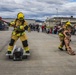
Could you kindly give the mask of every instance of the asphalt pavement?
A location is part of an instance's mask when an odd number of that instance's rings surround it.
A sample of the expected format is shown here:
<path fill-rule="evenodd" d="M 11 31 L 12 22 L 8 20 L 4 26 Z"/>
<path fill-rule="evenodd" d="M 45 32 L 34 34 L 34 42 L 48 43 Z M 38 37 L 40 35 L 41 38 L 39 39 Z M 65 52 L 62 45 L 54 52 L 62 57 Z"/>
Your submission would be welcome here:
<path fill-rule="evenodd" d="M 26 31 L 26 35 L 28 36 L 28 41 L 30 49 L 31 55 L 27 58 L 29 59 L 24 59 L 21 61 L 14 61 L 11 59 L 9 60 L 5 55 L 5 54 L 7 50 L 8 44 L 9 44 L 12 31 L 11 30 L 9 31 L 0 31 L 0 75 L 76 75 L 76 55 L 74 56 L 72 56 L 68 54 L 67 53 L 66 51 L 62 51 L 58 50 L 59 42 L 59 40 L 58 35 L 50 34 L 48 34 L 40 32 L 39 33 L 35 31 L 29 32 Z M 76 36 L 72 36 L 72 38 L 71 45 L 73 50 L 76 51 Z M 22 47 L 22 42 L 21 44 L 20 38 L 16 43 L 17 47 Z"/>

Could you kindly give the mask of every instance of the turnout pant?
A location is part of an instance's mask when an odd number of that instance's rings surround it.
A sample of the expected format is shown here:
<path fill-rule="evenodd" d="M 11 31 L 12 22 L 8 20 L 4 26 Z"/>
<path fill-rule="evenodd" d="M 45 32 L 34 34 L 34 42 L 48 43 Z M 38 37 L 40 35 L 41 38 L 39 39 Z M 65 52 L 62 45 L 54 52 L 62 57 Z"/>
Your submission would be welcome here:
<path fill-rule="evenodd" d="M 70 46 L 70 39 L 69 39 L 65 37 L 64 39 L 65 45 L 67 49 L 68 54 L 73 55 L 75 55 L 75 53 Z"/>
<path fill-rule="evenodd" d="M 8 51 L 12 51 L 14 46 L 15 42 L 20 38 L 21 41 L 24 49 L 25 51 L 29 51 L 28 43 L 26 34 L 24 32 L 24 34 L 20 36 L 14 35 L 12 34 L 10 42 L 8 47 Z"/>
<path fill-rule="evenodd" d="M 59 48 L 63 48 L 64 44 L 65 46 L 64 37 L 63 36 L 59 36 L 60 43 Z"/>

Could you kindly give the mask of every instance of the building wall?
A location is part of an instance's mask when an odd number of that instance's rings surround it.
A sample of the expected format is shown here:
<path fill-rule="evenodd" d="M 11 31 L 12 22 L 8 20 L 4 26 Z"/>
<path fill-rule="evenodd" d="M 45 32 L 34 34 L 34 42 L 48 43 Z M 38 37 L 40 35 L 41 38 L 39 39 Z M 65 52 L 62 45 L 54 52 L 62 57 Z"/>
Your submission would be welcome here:
<path fill-rule="evenodd" d="M 60 22 L 61 23 L 66 23 L 66 21 L 70 21 L 72 25 L 73 23 L 73 25 L 76 24 L 76 18 L 52 18 L 46 21 L 46 25 L 54 26 Z"/>
<path fill-rule="evenodd" d="M 45 20 L 45 22 L 47 26 L 51 26 L 51 27 L 56 25 L 56 22 L 54 21 L 50 22 L 52 21 L 48 21 L 46 22 Z"/>

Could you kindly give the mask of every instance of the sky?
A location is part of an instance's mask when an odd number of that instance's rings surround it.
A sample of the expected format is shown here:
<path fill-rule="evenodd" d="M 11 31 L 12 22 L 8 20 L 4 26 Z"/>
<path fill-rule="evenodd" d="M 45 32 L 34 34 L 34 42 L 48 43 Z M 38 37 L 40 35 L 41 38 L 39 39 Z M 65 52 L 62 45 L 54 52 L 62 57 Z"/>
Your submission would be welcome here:
<path fill-rule="evenodd" d="M 17 13 L 22 12 L 24 13 L 25 17 L 25 19 L 33 19 L 42 20 L 46 20 L 47 18 L 58 17 L 70 17 L 71 16 L 76 17 L 76 0 L 0 0 L 0 16 L 4 18 L 16 18 L 17 17 Z"/>

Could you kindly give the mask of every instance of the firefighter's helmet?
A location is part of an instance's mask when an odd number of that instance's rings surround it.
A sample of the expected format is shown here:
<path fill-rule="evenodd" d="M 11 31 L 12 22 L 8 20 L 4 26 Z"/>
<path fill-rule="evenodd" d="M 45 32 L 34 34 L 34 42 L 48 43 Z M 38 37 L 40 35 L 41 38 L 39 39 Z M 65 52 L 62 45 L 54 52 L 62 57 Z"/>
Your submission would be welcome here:
<path fill-rule="evenodd" d="M 24 19 L 24 14 L 21 12 L 20 11 L 17 15 L 17 19 L 22 20 Z"/>

